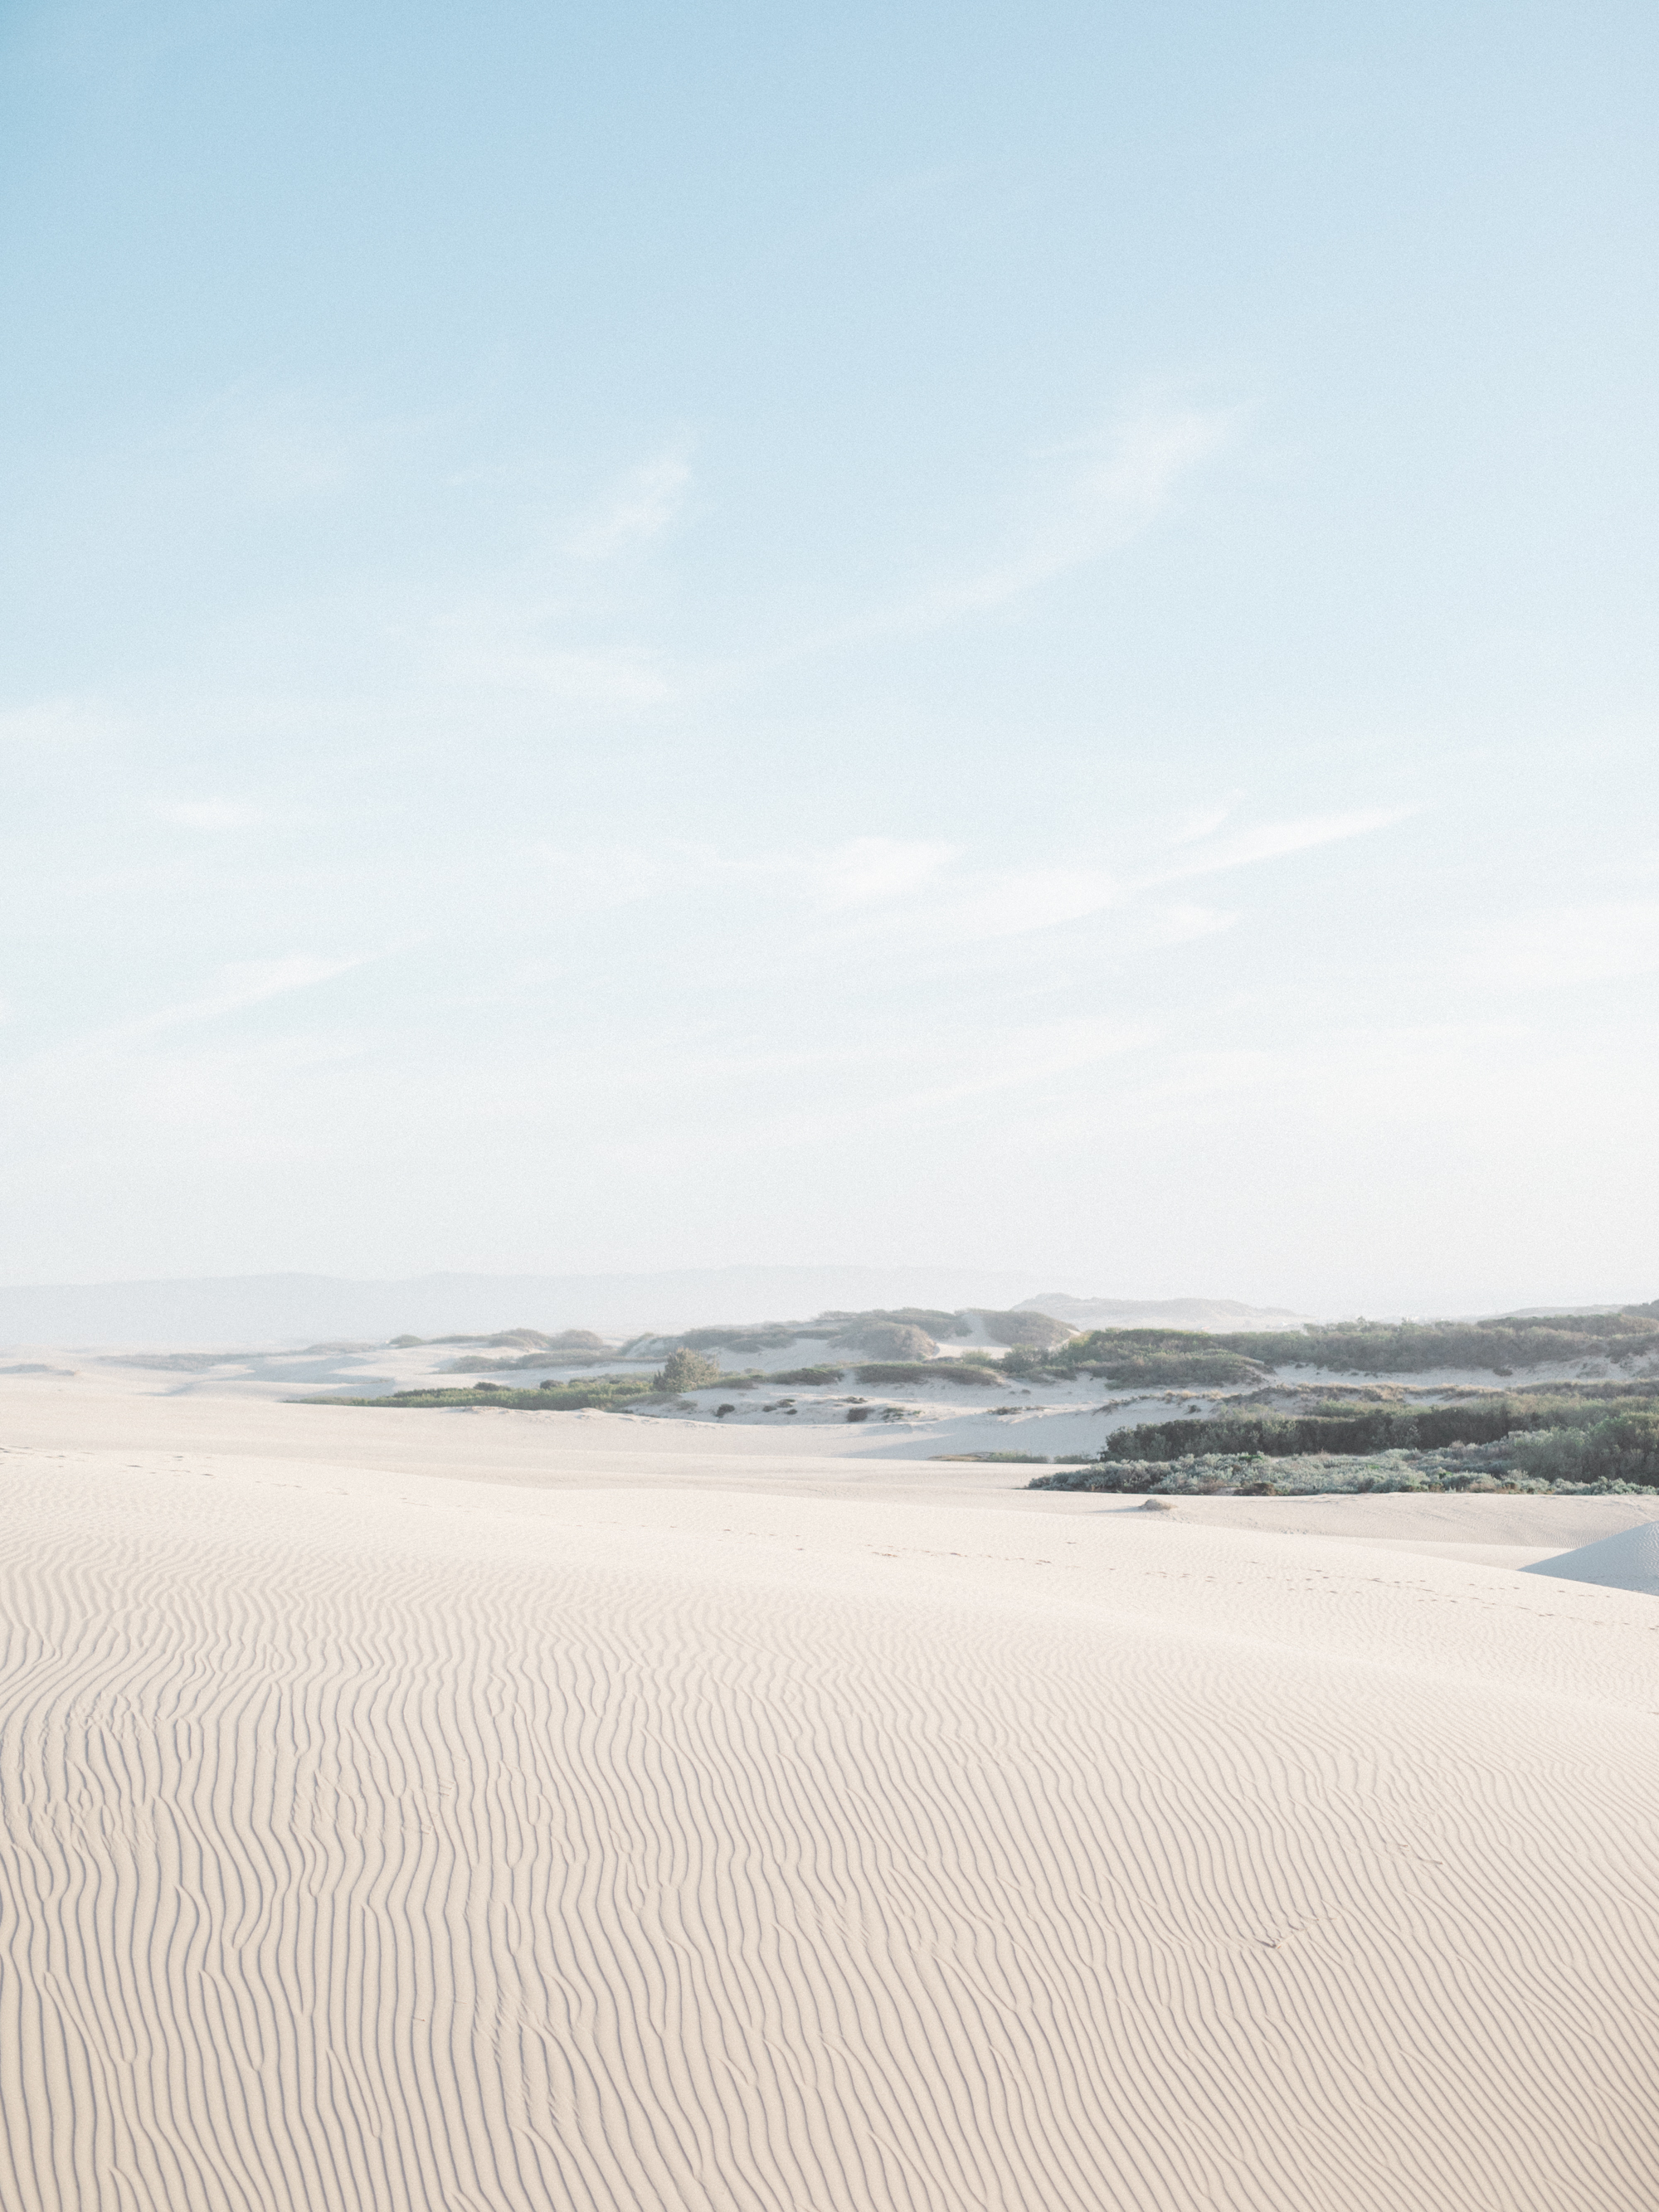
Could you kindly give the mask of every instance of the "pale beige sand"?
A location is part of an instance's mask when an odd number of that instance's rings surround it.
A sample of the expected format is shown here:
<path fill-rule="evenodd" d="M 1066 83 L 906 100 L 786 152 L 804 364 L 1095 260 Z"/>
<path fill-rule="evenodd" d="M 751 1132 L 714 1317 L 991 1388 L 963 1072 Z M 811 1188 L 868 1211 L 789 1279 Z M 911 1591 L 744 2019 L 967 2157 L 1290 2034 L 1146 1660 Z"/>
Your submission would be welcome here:
<path fill-rule="evenodd" d="M 1549 1576 L 1659 1596 L 1659 1525 L 1650 1522 L 1610 1535 L 1574 1551 L 1532 1564 L 1528 1571 Z"/>
<path fill-rule="evenodd" d="M 407 1415 L 64 1389 L 0 1397 L 0 2203 L 51 2208 L 611 2208 L 776 2212 L 1216 2207 L 1262 2212 L 1648 2206 L 1659 2116 L 1650 2055 L 1659 1948 L 1659 1601 L 1400 1548 L 1406 1543 L 1570 1548 L 1639 1521 L 1512 1500 L 1198 1501 L 1158 1516 L 1109 1498 L 1020 1493 L 1009 1471 L 823 1456 L 758 1436 L 714 1450 L 613 1418 Z"/>

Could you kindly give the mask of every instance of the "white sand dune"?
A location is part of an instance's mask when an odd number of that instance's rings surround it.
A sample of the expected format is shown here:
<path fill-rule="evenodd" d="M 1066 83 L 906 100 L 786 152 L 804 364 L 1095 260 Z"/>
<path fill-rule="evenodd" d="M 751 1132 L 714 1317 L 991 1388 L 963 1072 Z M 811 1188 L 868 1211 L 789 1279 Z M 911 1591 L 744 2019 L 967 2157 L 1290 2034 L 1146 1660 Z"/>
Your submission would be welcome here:
<path fill-rule="evenodd" d="M 1659 1942 L 1659 1702 L 1651 1600 L 1397 1548 L 1405 1541 L 1526 1543 L 1550 1524 L 1481 1517 L 1504 1499 L 1440 1500 L 1422 1528 L 1361 1513 L 1336 1534 L 1013 1490 L 1010 1473 L 740 1449 L 692 1455 L 612 1417 L 459 1417 L 111 1397 L 0 1399 L 0 2203 L 21 2211 L 604 2207 L 607 2212 L 1100 2212 L 1100 2207 L 1298 2212 L 1632 2208 L 1650 2204 L 1659 2101 L 1650 2061 Z"/>
<path fill-rule="evenodd" d="M 1587 1583 L 1618 1589 L 1659 1595 L 1659 1524 L 1646 1522 L 1559 1555 L 1534 1563 L 1526 1571 L 1558 1578 Z"/>

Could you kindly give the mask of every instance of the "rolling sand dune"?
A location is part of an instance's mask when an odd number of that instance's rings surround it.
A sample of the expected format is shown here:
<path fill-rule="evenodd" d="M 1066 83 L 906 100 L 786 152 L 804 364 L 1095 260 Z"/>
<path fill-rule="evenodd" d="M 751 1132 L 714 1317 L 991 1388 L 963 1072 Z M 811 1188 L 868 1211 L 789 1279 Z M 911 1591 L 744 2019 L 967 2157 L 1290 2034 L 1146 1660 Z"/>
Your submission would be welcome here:
<path fill-rule="evenodd" d="M 1356 1516 L 1346 1535 L 1015 1491 L 1001 1469 L 915 1469 L 758 1449 L 677 1462 L 659 1436 L 641 1453 L 619 1421 L 447 1418 L 191 1401 L 176 1434 L 155 1399 L 118 1407 L 9 1399 L 0 1565 L 0 2202 L 16 2209 L 607 2208 L 607 2212 L 1099 2212 L 1103 2206 L 1313 2212 L 1632 2209 L 1651 2203 L 1658 2098 L 1650 2060 L 1659 1973 L 1659 1605 L 1651 1598 L 1401 1549 L 1408 1541 L 1535 1542 L 1548 1522 L 1480 1519 L 1503 1499 L 1436 1500 L 1429 1523 Z"/>
<path fill-rule="evenodd" d="M 1530 1564 L 1528 1571 L 1554 1577 L 1659 1595 L 1659 1527 L 1651 1522 L 1616 1534 L 1554 1558 Z"/>

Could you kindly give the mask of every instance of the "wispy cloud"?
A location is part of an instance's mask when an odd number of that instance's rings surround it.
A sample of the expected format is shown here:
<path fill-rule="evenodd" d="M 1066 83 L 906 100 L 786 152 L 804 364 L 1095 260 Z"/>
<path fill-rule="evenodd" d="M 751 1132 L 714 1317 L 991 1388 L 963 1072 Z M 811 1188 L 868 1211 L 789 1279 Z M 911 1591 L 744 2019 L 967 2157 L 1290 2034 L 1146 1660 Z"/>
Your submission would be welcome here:
<path fill-rule="evenodd" d="M 1184 832 L 1178 836 L 1173 854 L 1136 871 L 1133 882 L 1139 887 L 1182 881 L 1285 857 L 1335 842 L 1368 835 L 1406 819 L 1413 810 L 1403 808 L 1371 808 L 1240 827 L 1225 835 L 1225 817 L 1196 834 Z"/>
<path fill-rule="evenodd" d="M 657 541 L 672 527 L 692 479 L 688 448 L 680 441 L 628 472 L 574 526 L 542 552 L 459 601 L 430 626 L 435 657 L 448 681 L 531 693 L 555 704 L 618 713 L 659 706 L 677 696 L 678 688 L 650 647 L 595 641 L 594 628 L 615 629 L 614 593 L 588 573 Z"/>
<path fill-rule="evenodd" d="M 1068 860 L 1013 868 L 987 866 L 969 853 L 944 846 L 909 846 L 878 840 L 859 841 L 795 870 L 818 881 L 834 869 L 872 866 L 871 881 L 884 903 L 904 901 L 908 920 L 966 944 L 1026 934 L 1099 915 L 1157 907 L 1158 942 L 1184 941 L 1228 927 L 1232 918 L 1209 908 L 1150 899 L 1166 886 L 1293 856 L 1334 842 L 1370 834 L 1403 818 L 1402 810 L 1373 809 L 1226 829 L 1226 817 L 1211 820 L 1196 836 L 1184 832 L 1172 853 L 1137 866 L 1082 864 Z"/>
<path fill-rule="evenodd" d="M 372 953 L 331 958 L 296 955 L 261 962 L 229 963 L 221 969 L 218 988 L 200 997 L 122 1023 L 105 1037 L 132 1038 L 211 1021 L 282 997 L 310 989 L 365 966 L 383 955 Z"/>
<path fill-rule="evenodd" d="M 1048 1027 L 1005 1031 L 994 1039 L 976 1037 L 929 1072 L 905 1072 L 884 1065 L 880 1055 L 865 1054 L 862 1069 L 867 1082 L 874 1078 L 875 1095 L 799 1109 L 764 1110 L 726 1134 L 732 1152 L 751 1148 L 785 1150 L 880 1131 L 938 1125 L 940 1118 L 972 1102 L 1048 1085 L 1106 1061 L 1144 1050 L 1157 1035 L 1154 1028 L 1081 1020 Z"/>
<path fill-rule="evenodd" d="M 647 651 L 627 648 L 589 648 L 553 640 L 547 633 L 563 625 L 563 608 L 505 597 L 495 602 L 473 600 L 435 627 L 434 656 L 444 676 L 452 682 L 531 694 L 554 704 L 626 713 L 661 704 L 675 696 L 675 685 Z"/>
<path fill-rule="evenodd" d="M 671 528 L 678 515 L 692 479 L 689 450 L 684 443 L 675 443 L 627 474 L 604 501 L 578 526 L 568 540 L 567 550 L 578 562 L 604 562 L 659 539 Z"/>
<path fill-rule="evenodd" d="M 169 824 L 209 833 L 232 831 L 251 826 L 260 818 L 258 810 L 247 802 L 222 798 L 204 798 L 200 799 L 153 801 L 147 810 L 153 818 Z"/>
<path fill-rule="evenodd" d="M 52 751 L 75 747 L 96 746 L 125 733 L 123 720 L 97 702 L 64 696 L 0 709 L 0 746 Z"/>
<path fill-rule="evenodd" d="M 365 447 L 377 434 L 361 426 L 349 424 L 333 395 L 304 389 L 273 389 L 250 380 L 227 387 L 169 428 L 155 450 L 173 471 L 261 507 L 285 507 L 303 503 L 338 490 L 356 471 Z"/>
<path fill-rule="evenodd" d="M 849 842 L 807 863 L 807 880 L 815 882 L 824 902 L 835 908 L 867 908 L 910 896 L 933 882 L 956 856 L 956 848 L 945 843 L 865 836 Z"/>
<path fill-rule="evenodd" d="M 4 1087 L 15 1097 L 41 1097 L 52 1095 L 52 1085 L 68 1085 L 77 1101 L 94 1099 L 139 1079 L 139 1071 L 173 1061 L 179 1049 L 173 1041 L 182 1036 L 186 1060 L 214 1048 L 211 1042 L 188 1036 L 227 1018 L 321 987 L 387 956 L 380 951 L 335 957 L 295 954 L 263 961 L 227 963 L 220 969 L 209 988 L 191 997 L 57 1039 L 5 1071 Z"/>
<path fill-rule="evenodd" d="M 1109 914 L 1139 947 L 1188 942 L 1231 927 L 1235 917 L 1208 905 L 1161 896 L 1170 885 L 1283 859 L 1381 829 L 1402 817 L 1398 810 L 1376 809 L 1226 829 L 1224 817 L 1138 866 L 1057 859 L 1018 866 L 992 866 L 969 848 L 940 841 L 866 836 L 822 848 L 744 855 L 705 845 L 610 847 L 591 850 L 544 849 L 550 889 L 572 908 L 611 908 L 696 892 L 763 899 L 776 913 L 779 930 L 829 931 L 837 943 L 878 942 L 898 931 L 910 946 L 987 945 Z"/>
<path fill-rule="evenodd" d="M 1468 980 L 1510 991 L 1541 990 L 1640 976 L 1659 971 L 1659 900 L 1585 903 L 1533 913 L 1480 931 L 1461 963 Z"/>
<path fill-rule="evenodd" d="M 1169 509 L 1181 484 L 1226 447 L 1236 433 L 1240 409 L 1147 404 L 1096 438 L 1048 449 L 1036 459 L 1051 465 L 1033 512 L 1006 555 L 953 578 L 945 578 L 895 610 L 882 627 L 924 629 L 1007 605 L 1126 544 L 1153 525 Z"/>

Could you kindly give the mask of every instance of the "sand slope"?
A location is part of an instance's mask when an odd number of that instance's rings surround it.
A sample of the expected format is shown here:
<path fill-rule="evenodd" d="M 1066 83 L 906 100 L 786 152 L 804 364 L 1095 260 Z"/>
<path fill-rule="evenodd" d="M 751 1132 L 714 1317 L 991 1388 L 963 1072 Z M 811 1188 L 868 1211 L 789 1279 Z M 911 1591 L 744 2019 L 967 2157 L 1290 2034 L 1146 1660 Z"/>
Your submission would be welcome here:
<path fill-rule="evenodd" d="M 0 1459 L 0 2200 L 9 2208 L 687 2208 L 687 2212 L 1154 2207 L 1334 2212 L 1358 2207 L 1632 2208 L 1651 2202 L 1659 1836 L 1659 1644 L 1650 1599 L 1334 1539 L 1127 1513 L 668 1488 L 514 1489 L 286 1461 L 13 1450 Z"/>
<path fill-rule="evenodd" d="M 1624 1590 L 1659 1595 L 1659 1525 L 1650 1522 L 1528 1566 L 1526 1571 L 1560 1579 L 1580 1581 Z"/>

